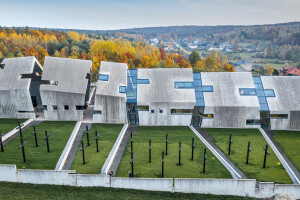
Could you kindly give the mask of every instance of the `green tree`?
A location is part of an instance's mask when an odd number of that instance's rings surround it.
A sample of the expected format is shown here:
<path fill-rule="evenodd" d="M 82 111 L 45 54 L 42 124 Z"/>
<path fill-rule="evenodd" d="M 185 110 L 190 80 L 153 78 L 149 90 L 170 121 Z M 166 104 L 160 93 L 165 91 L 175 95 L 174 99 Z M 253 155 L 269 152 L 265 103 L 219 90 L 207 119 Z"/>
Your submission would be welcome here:
<path fill-rule="evenodd" d="M 201 60 L 201 58 L 198 52 L 194 50 L 195 51 L 191 51 L 193 52 L 189 55 L 189 61 L 193 67 L 196 65 L 196 62 Z"/>

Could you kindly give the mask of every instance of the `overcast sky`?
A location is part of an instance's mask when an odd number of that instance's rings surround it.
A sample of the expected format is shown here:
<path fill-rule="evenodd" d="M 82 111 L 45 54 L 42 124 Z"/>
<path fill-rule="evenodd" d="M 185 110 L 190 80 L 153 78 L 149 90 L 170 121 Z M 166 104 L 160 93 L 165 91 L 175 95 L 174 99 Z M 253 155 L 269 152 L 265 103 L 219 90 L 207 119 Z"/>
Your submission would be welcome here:
<path fill-rule="evenodd" d="M 121 29 L 125 28 L 142 27 L 182 25 L 242 25 L 265 24 L 296 21 L 300 21 L 300 0 L 105 0 L 25 0 L 0 0 L 0 26 L 29 26 L 34 27 L 88 29 L 99 30 Z"/>

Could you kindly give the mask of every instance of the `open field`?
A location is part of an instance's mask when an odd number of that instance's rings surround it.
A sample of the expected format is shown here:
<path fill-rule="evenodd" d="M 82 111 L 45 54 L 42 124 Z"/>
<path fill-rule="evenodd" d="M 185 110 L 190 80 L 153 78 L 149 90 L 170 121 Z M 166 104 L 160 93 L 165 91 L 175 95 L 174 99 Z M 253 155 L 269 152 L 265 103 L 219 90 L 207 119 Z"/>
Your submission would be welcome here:
<path fill-rule="evenodd" d="M 300 132 L 298 131 L 271 131 L 273 132 L 275 136 L 274 137 L 275 140 L 287 156 L 290 160 L 295 166 L 298 170 L 299 172 L 300 170 Z"/>
<path fill-rule="evenodd" d="M 203 167 L 204 149 L 204 145 L 188 127 L 139 127 L 137 132 L 134 136 L 133 141 L 133 151 L 135 156 L 134 163 L 134 177 L 161 178 L 162 158 L 162 150 L 165 150 L 166 133 L 168 133 L 168 155 L 165 156 L 164 171 L 164 177 L 169 178 L 232 178 L 230 174 L 227 170 L 207 148 L 206 173 L 202 174 Z M 130 158 L 131 160 L 130 149 L 130 139 L 128 142 L 118 170 L 116 175 L 122 177 L 128 177 L 128 171 L 131 171 Z M 149 138 L 152 142 L 152 162 L 149 164 Z M 182 141 L 181 166 L 178 165 L 179 155 L 179 141 Z M 192 150 L 192 138 L 195 138 L 194 161 L 191 160 Z"/>
<path fill-rule="evenodd" d="M 18 126 L 18 121 L 20 121 L 20 125 L 21 124 L 27 120 L 25 119 L 0 119 L 0 130 L 3 136 L 5 132 L 6 133 L 10 131 Z"/>
<path fill-rule="evenodd" d="M 250 179 L 256 179 L 260 181 L 268 182 L 283 183 L 293 183 L 284 168 L 280 163 L 278 159 L 270 147 L 268 149 L 271 155 L 267 156 L 266 168 L 263 168 L 264 154 L 265 153 L 263 149 L 267 143 L 261 134 L 257 129 L 205 129 L 209 135 L 213 136 L 213 141 L 216 145 L 241 171 Z M 251 143 L 250 148 L 251 146 L 252 151 L 249 156 L 249 163 L 247 166 L 246 164 L 247 146 L 249 140 Z M 231 148 L 231 155 L 228 155 L 228 143 L 230 134 L 232 134 L 232 138 L 233 142 Z"/>
<path fill-rule="evenodd" d="M 124 124 L 92 124 L 92 128 L 89 132 L 89 136 L 90 146 L 85 148 L 85 156 L 86 164 L 83 164 L 82 157 L 82 152 L 80 151 L 81 143 L 79 145 L 76 155 L 72 164 L 71 169 L 76 170 L 77 173 L 96 174 L 100 172 L 102 167 L 108 156 Z M 98 131 L 99 137 L 98 143 L 99 147 L 99 152 L 96 151 L 96 141 L 94 140 L 95 136 L 95 131 Z M 86 145 L 87 143 L 87 139 L 86 134 L 83 134 L 81 141 L 83 140 Z"/>
<path fill-rule="evenodd" d="M 54 169 L 61 154 L 75 126 L 75 122 L 69 122 L 45 121 L 40 124 L 35 128 L 40 130 L 37 134 L 38 142 L 38 147 L 35 146 L 35 142 L 34 137 L 31 133 L 33 132 L 33 127 L 28 128 L 27 130 L 23 132 L 24 142 L 27 141 L 28 142 L 25 146 L 26 163 L 23 163 L 22 150 L 17 148 L 20 144 L 20 136 L 18 135 L 4 146 L 4 152 L 0 152 L 0 164 L 16 164 L 18 169 Z M 47 152 L 46 141 L 42 139 L 45 137 L 45 130 L 47 130 L 49 135 L 49 141 L 50 153 Z"/>
<path fill-rule="evenodd" d="M 218 200 L 249 200 L 254 198 L 243 197 L 211 195 L 199 194 L 174 193 L 166 192 L 143 191 L 135 190 L 117 189 L 113 188 L 91 187 L 78 187 L 66 186 L 44 185 L 23 184 L 17 183 L 12 183 L 0 182 L 0 195 L 2 199 L 14 199 L 12 200 L 21 199 L 50 199 L 48 200 L 57 199 L 89 199 L 118 199 L 122 200 L 127 199 L 171 199 L 195 199 Z"/>

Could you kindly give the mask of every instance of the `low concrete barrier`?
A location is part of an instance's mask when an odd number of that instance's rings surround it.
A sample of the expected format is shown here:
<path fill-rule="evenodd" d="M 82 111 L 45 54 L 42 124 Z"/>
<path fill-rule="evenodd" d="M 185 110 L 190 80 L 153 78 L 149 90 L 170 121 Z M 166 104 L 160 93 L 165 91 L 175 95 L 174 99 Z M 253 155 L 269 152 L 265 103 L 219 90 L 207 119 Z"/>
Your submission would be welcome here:
<path fill-rule="evenodd" d="M 17 179 L 17 170 L 16 165 L 0 165 L 0 181 L 13 182 L 18 182 Z"/>
<path fill-rule="evenodd" d="M 17 174 L 18 182 L 22 183 L 43 184 L 64 185 L 76 186 L 76 175 L 70 173 L 76 173 L 76 171 L 72 170 L 61 171 L 55 170 L 18 170 Z"/>
<path fill-rule="evenodd" d="M 140 190 L 159 191 L 165 191 L 172 192 L 173 190 L 173 179 L 171 178 L 126 178 L 112 177 L 111 180 L 111 187 L 116 188 L 135 189 Z"/>
<path fill-rule="evenodd" d="M 105 176 L 98 174 L 100 175 L 92 174 L 77 174 L 77 186 L 84 187 L 91 187 L 95 186 L 106 187 L 110 187 L 110 178 L 109 176 Z"/>

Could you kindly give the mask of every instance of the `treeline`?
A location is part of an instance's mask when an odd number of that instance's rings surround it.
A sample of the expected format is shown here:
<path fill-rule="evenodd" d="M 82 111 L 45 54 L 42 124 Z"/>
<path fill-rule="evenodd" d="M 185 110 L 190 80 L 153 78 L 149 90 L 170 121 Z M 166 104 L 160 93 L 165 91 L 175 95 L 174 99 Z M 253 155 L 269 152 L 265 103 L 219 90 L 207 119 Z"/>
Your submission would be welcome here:
<path fill-rule="evenodd" d="M 138 42 L 130 41 L 121 37 L 115 38 L 98 35 L 89 34 L 87 35 L 72 31 L 65 32 L 61 31 L 49 31 L 48 29 L 38 30 L 34 30 L 27 27 L 25 28 L 0 28 L 0 58 L 5 58 L 29 56 L 35 56 L 43 66 L 45 56 L 49 56 L 92 60 L 92 65 L 93 79 L 96 80 L 101 60 L 102 61 L 109 61 L 127 63 L 129 68 L 154 68 L 158 67 L 183 68 L 194 68 L 196 71 L 196 63 L 191 64 L 190 62 L 181 55 L 175 54 L 168 54 L 162 48 L 158 49 L 143 42 Z M 221 62 L 219 70 L 224 70 L 223 66 L 227 63 Z M 216 71 L 219 62 L 214 62 L 215 67 L 213 71 Z M 206 69 L 211 68 L 211 63 L 208 64 Z"/>

